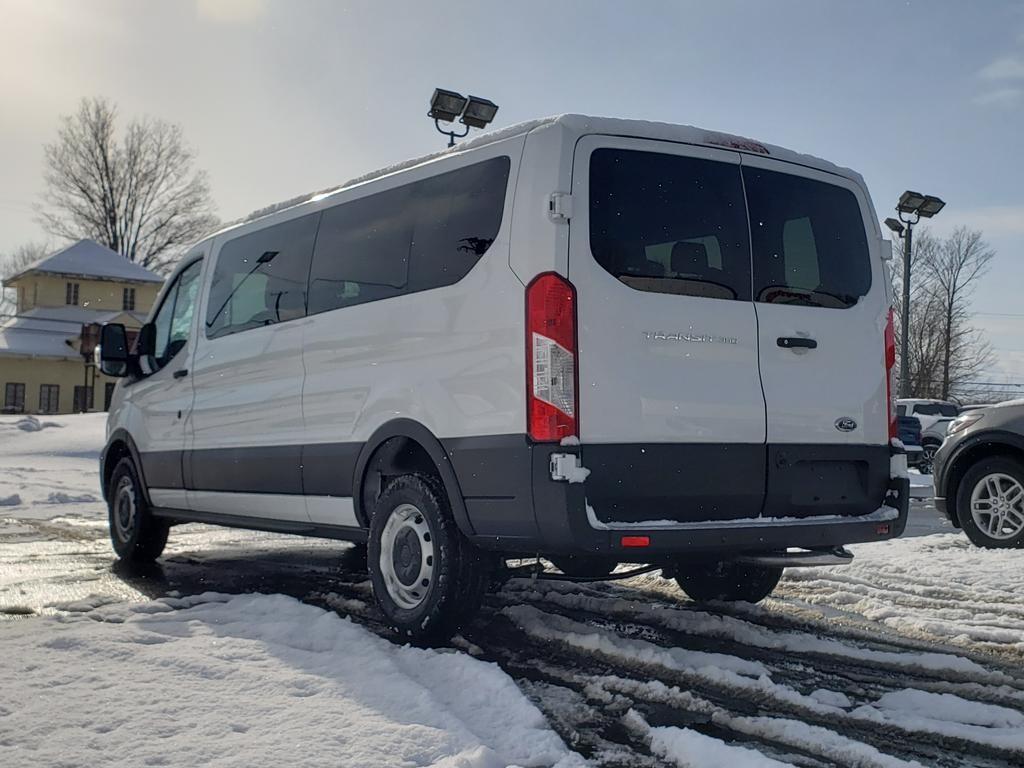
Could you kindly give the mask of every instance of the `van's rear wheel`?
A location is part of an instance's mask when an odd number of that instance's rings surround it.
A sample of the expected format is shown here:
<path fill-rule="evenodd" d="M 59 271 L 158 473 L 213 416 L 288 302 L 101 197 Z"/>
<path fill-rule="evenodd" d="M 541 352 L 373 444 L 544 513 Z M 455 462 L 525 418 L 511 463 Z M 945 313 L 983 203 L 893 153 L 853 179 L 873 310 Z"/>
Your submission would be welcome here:
<path fill-rule="evenodd" d="M 751 565 L 725 561 L 721 562 L 681 566 L 676 571 L 675 578 L 678 585 L 690 598 L 697 602 L 720 601 L 743 601 L 755 603 L 770 595 L 781 578 L 783 568 Z"/>
<path fill-rule="evenodd" d="M 145 499 L 137 471 L 131 458 L 126 457 L 120 460 L 113 471 L 107 493 L 110 533 L 113 549 L 122 561 L 137 563 L 151 562 L 160 556 L 165 548 L 169 531 L 169 522 L 153 516 Z"/>
<path fill-rule="evenodd" d="M 383 614 L 396 630 L 409 637 L 447 639 L 473 616 L 479 607 L 489 579 L 487 559 L 462 536 L 453 519 L 448 498 L 439 481 L 427 475 L 409 474 L 391 480 L 377 502 L 371 521 L 368 548 L 368 568 L 376 600 Z"/>

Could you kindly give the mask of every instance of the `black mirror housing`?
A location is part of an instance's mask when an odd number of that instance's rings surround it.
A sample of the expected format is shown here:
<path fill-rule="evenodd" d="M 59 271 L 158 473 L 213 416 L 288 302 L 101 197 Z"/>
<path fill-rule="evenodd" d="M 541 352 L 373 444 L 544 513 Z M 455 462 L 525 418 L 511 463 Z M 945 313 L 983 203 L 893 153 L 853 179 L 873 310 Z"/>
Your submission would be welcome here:
<path fill-rule="evenodd" d="M 106 375 L 114 377 L 126 377 L 130 371 L 130 361 L 131 355 L 128 346 L 127 332 L 124 325 L 119 323 L 113 323 L 102 326 L 100 340 L 100 370 Z"/>

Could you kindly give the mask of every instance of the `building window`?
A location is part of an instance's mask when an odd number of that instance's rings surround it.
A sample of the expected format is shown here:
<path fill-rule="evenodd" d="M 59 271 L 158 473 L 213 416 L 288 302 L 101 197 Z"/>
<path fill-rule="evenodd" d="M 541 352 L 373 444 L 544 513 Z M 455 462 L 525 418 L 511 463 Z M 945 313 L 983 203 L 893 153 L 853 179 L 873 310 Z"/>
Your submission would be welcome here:
<path fill-rule="evenodd" d="M 135 288 L 123 288 L 123 304 L 122 309 L 126 311 L 131 311 L 135 310 Z"/>
<path fill-rule="evenodd" d="M 73 407 L 74 412 L 87 412 L 93 408 L 93 388 L 80 385 L 74 386 Z"/>
<path fill-rule="evenodd" d="M 24 413 L 25 405 L 25 383 L 5 383 L 4 410 L 5 413 Z"/>
<path fill-rule="evenodd" d="M 39 412 L 47 414 L 55 414 L 59 412 L 59 385 L 44 384 L 40 386 L 39 403 Z"/>
<path fill-rule="evenodd" d="M 66 305 L 73 305 L 77 306 L 79 302 L 79 283 L 66 283 Z"/>

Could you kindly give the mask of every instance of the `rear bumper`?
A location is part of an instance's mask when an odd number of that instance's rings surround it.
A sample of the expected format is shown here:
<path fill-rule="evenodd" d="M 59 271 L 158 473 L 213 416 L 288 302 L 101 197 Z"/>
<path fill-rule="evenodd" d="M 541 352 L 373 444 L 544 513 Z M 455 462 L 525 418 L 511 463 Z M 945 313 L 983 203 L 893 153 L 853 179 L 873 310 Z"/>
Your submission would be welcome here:
<path fill-rule="evenodd" d="M 853 543 L 884 540 L 900 536 L 906 527 L 910 495 L 909 479 L 903 477 L 890 480 L 883 504 L 870 514 L 850 515 L 838 507 L 832 515 L 824 508 L 819 515 L 798 517 L 745 515 L 737 519 L 612 523 L 602 522 L 586 501 L 589 482 L 577 483 L 551 480 L 551 454 L 580 454 L 581 448 L 531 444 L 520 435 L 488 438 L 460 438 L 443 441 L 461 486 L 472 530 L 465 532 L 479 547 L 509 553 L 556 555 L 585 554 L 612 556 L 622 562 L 645 562 L 682 553 L 753 553 L 783 550 L 787 548 L 826 549 Z M 693 502 L 680 488 L 678 498 L 681 505 Z M 644 547 L 630 546 L 646 539 Z"/>

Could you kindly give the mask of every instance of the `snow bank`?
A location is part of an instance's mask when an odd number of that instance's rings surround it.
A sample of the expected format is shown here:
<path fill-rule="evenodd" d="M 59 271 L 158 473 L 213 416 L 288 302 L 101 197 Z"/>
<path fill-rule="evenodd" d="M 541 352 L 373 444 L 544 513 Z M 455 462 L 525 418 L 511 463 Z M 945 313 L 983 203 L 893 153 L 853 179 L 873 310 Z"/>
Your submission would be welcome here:
<path fill-rule="evenodd" d="M 33 416 L 20 417 L 0 416 L 0 506 L 7 499 L 7 506 L 19 505 L 18 517 L 22 519 L 53 519 L 56 515 L 101 520 L 106 517 L 99 480 L 99 455 L 104 443 L 106 413 L 49 416 L 45 422 Z"/>
<path fill-rule="evenodd" d="M 2 707 L 5 761 L 11 764 L 68 764 L 128 766 L 147 764 L 244 766 L 266 764 L 365 768 L 369 766 L 430 765 L 440 768 L 500 768 L 507 765 L 578 767 L 584 762 L 569 751 L 511 679 L 496 666 L 463 654 L 396 646 L 344 618 L 283 596 L 209 594 L 197 597 L 97 607 L 87 613 L 0 623 L 0 679 L 5 680 Z M 60 707 L 60 728 L 53 727 L 54 707 Z"/>
<path fill-rule="evenodd" d="M 855 555 L 853 562 L 841 568 L 805 568 L 788 570 L 774 596 L 827 608 L 831 614 L 859 616 L 911 636 L 1008 653 L 1019 660 L 1024 654 L 1024 557 L 1020 550 L 990 550 L 974 547 L 962 533 L 952 533 L 850 546 Z"/>

